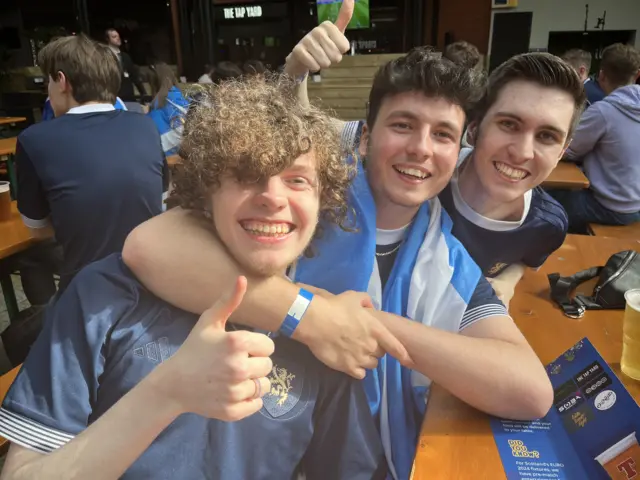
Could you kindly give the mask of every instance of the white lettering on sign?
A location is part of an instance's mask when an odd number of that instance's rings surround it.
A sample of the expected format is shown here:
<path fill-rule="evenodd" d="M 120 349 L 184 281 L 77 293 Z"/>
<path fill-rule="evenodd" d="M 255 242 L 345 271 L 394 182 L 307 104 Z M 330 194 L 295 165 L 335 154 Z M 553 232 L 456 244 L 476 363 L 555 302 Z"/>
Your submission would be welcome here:
<path fill-rule="evenodd" d="M 224 8 L 224 19 L 234 19 L 255 18 L 262 17 L 263 12 L 261 6 L 249 6 L 245 7 Z"/>

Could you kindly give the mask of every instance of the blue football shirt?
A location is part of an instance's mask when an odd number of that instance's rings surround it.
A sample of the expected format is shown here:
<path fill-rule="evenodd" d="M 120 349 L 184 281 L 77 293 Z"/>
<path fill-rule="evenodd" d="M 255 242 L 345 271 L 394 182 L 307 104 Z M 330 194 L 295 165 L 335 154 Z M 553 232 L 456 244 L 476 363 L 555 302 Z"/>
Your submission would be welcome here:
<path fill-rule="evenodd" d="M 43 453 L 50 453 L 70 441 L 95 421 L 158 365 L 171 357 L 186 339 L 198 317 L 175 308 L 153 296 L 137 281 L 118 255 L 114 254 L 83 269 L 74 279 L 47 316 L 45 326 L 0 409 L 0 434 L 21 446 Z M 308 480 L 386 478 L 386 465 L 379 437 L 361 383 L 323 365 L 304 346 L 284 337 L 276 337 L 271 392 L 264 397 L 264 407 L 256 414 L 237 422 L 222 422 L 191 414 L 183 414 L 167 427 L 125 474 L 123 479 L 294 479 L 303 472 Z"/>

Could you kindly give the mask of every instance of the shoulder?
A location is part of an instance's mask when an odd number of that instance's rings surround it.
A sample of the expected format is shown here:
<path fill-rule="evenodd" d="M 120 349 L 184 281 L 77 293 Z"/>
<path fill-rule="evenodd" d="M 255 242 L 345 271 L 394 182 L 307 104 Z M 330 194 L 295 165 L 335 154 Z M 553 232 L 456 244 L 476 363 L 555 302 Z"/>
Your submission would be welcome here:
<path fill-rule="evenodd" d="M 561 234 L 564 236 L 568 229 L 568 217 L 564 208 L 541 187 L 536 187 L 532 193 L 531 208 L 529 214 L 525 220 L 526 223 L 530 223 L 532 227 L 540 226 L 542 228 L 548 228 Z"/>

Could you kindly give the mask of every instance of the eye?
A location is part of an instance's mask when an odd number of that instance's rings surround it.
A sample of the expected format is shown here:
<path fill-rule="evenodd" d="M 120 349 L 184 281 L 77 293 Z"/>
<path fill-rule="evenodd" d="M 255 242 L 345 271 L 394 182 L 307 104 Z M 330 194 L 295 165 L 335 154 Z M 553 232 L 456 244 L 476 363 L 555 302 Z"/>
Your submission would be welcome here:
<path fill-rule="evenodd" d="M 455 140 L 454 136 L 450 133 L 445 131 L 438 131 L 440 132 L 435 132 L 435 135 L 440 138 L 443 139 L 454 141 L 456 141 Z"/>
<path fill-rule="evenodd" d="M 300 189 L 308 187 L 314 184 L 308 179 L 302 176 L 294 176 L 286 179 L 285 180 L 286 183 L 293 188 Z"/>
<path fill-rule="evenodd" d="M 411 125 L 405 122 L 396 122 L 392 124 L 391 123 L 391 127 L 399 130 L 407 130 L 411 129 Z"/>
<path fill-rule="evenodd" d="M 501 120 L 500 119 L 499 124 L 502 128 L 506 130 L 511 131 L 515 130 L 517 127 L 517 123 L 511 120 Z"/>
<path fill-rule="evenodd" d="M 547 143 L 549 144 L 553 143 L 557 143 L 560 141 L 557 136 L 556 134 L 549 132 L 541 132 L 538 136 L 543 143 Z"/>

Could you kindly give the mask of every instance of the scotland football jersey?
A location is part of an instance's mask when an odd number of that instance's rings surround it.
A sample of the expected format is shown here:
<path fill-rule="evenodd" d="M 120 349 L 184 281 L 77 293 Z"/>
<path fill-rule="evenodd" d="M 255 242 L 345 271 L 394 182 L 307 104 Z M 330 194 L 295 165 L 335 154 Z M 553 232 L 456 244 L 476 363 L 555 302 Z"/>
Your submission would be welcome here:
<path fill-rule="evenodd" d="M 48 314 L 43 330 L 0 409 L 0 435 L 26 448 L 46 454 L 63 446 L 95 421 L 158 365 L 171 357 L 186 339 L 198 317 L 170 306 L 145 290 L 123 263 L 119 255 L 114 254 L 89 266 L 78 274 Z M 324 366 L 304 346 L 284 337 L 276 337 L 270 391 L 264 398 L 264 407 L 256 414 L 237 422 L 222 422 L 191 414 L 182 415 L 169 425 L 122 477 L 126 479 L 293 479 L 303 472 L 307 479 L 360 479 L 385 478 L 386 466 L 379 437 L 360 382 Z"/>

